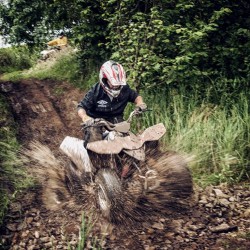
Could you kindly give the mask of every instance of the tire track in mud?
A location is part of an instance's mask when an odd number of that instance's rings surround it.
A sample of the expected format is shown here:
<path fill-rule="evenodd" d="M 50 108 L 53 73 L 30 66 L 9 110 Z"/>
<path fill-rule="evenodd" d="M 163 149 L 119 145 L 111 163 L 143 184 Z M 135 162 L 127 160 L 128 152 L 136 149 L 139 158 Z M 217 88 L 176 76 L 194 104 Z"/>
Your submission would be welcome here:
<path fill-rule="evenodd" d="M 250 200 L 250 191 L 240 187 L 236 193 L 235 189 L 222 191 L 224 196 L 220 198 L 221 193 L 213 187 L 204 191 L 200 190 L 196 192 L 197 203 L 190 212 L 176 218 L 170 215 L 158 217 L 151 223 L 145 222 L 139 228 L 115 228 L 106 235 L 100 236 L 102 226 L 106 226 L 104 221 L 99 221 L 93 229 L 92 238 L 96 235 L 103 238 L 102 249 L 171 250 L 205 249 L 203 250 L 231 249 L 224 246 L 223 239 L 228 235 L 218 230 L 229 232 L 233 227 L 230 225 L 239 225 L 243 230 L 247 230 L 250 225 L 237 209 L 238 203 L 243 207 L 248 207 Z M 27 145 L 33 140 L 37 140 L 49 147 L 53 154 L 60 156 L 59 146 L 66 135 L 81 137 L 80 122 L 76 112 L 76 104 L 82 97 L 82 93 L 65 83 L 48 80 L 41 81 L 29 79 L 14 83 L 1 83 L 1 89 L 9 100 L 14 117 L 19 127 L 18 138 L 23 145 Z M 40 191 L 36 189 L 23 194 L 10 206 L 9 217 L 7 216 L 6 226 L 2 234 L 3 238 L 9 247 L 8 249 L 68 249 L 68 245 L 74 250 L 78 240 L 79 227 L 81 223 L 80 211 L 71 212 L 64 209 L 58 212 L 49 211 L 40 204 Z M 243 249 L 249 249 L 250 243 L 243 239 L 232 243 L 235 250 L 238 245 Z M 224 199 L 233 200 L 229 205 Z M 88 241 L 89 247 L 84 249 L 91 249 L 91 245 Z M 215 227 L 224 225 L 223 229 Z M 234 212 L 231 206 L 236 207 Z M 215 189 L 217 193 L 213 195 Z"/>
<path fill-rule="evenodd" d="M 19 137 L 21 141 L 25 143 L 33 140 L 37 140 L 48 145 L 54 149 L 56 149 L 65 136 L 80 127 L 79 119 L 76 114 L 76 102 L 79 98 L 79 96 L 75 97 L 73 96 L 71 100 L 68 99 L 63 95 L 56 97 L 52 91 L 56 92 L 56 88 L 63 88 L 59 83 L 47 80 L 43 82 L 39 82 L 38 80 L 24 80 L 17 83 L 13 83 L 11 89 L 7 94 L 11 104 L 14 116 L 19 125 Z M 70 114 L 68 109 L 65 115 L 72 116 L 71 122 L 75 120 L 74 124 L 70 124 L 71 128 L 67 125 L 67 117 L 64 117 L 63 111 L 60 111 L 60 106 L 67 105 L 62 101 L 68 102 L 71 106 L 72 113 Z M 74 97 L 76 101 L 72 101 Z"/>

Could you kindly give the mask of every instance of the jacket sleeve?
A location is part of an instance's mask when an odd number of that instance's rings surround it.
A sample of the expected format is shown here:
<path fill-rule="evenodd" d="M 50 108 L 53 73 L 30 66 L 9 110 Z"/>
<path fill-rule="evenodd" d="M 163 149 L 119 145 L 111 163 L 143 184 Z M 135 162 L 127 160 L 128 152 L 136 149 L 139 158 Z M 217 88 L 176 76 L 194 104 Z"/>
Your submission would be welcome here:
<path fill-rule="evenodd" d="M 128 86 L 129 96 L 129 100 L 127 101 L 134 103 L 135 101 L 135 100 L 139 94 L 134 90 L 132 89 L 127 85 Z"/>
<path fill-rule="evenodd" d="M 85 109 L 86 113 L 89 109 L 90 111 L 94 106 L 95 105 L 94 102 L 94 88 L 92 87 L 86 94 L 82 100 L 78 103 L 77 108 L 77 109 L 81 108 Z"/>

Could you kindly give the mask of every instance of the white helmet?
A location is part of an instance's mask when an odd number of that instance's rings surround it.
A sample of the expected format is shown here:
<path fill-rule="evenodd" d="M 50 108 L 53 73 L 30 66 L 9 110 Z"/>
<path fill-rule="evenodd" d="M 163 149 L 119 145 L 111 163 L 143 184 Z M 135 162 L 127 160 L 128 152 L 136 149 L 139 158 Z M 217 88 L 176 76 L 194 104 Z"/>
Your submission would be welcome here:
<path fill-rule="evenodd" d="M 103 88 L 107 93 L 113 97 L 117 97 L 120 93 L 122 88 L 122 86 L 126 85 L 126 76 L 125 72 L 123 68 L 120 64 L 110 60 L 110 61 L 105 62 L 101 67 L 99 77 L 100 83 Z"/>

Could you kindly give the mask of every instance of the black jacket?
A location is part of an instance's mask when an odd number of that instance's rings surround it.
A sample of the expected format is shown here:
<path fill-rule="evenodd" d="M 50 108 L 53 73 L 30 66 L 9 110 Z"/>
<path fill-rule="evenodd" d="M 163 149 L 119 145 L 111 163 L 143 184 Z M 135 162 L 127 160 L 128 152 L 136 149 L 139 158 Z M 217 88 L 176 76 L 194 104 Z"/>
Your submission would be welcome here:
<path fill-rule="evenodd" d="M 112 100 L 100 85 L 99 83 L 96 83 L 87 93 L 80 103 L 78 104 L 78 108 L 84 108 L 88 116 L 95 118 L 103 118 L 109 121 L 114 123 L 119 122 L 123 120 L 123 114 L 125 109 L 128 102 L 134 102 L 138 95 L 138 94 L 127 85 L 123 86 L 121 92 L 117 98 L 112 98 Z"/>

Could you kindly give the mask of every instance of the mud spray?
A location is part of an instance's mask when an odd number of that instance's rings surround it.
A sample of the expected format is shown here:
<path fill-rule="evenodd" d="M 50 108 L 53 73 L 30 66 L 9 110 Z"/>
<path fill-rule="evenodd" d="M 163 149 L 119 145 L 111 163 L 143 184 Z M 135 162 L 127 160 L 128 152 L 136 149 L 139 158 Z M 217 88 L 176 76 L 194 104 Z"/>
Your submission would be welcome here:
<path fill-rule="evenodd" d="M 135 173 L 130 181 L 123 186 L 124 195 L 120 199 L 111 215 L 109 219 L 112 224 L 121 226 L 135 224 L 139 224 L 145 221 L 150 221 L 153 216 L 158 215 L 171 215 L 172 218 L 174 214 L 185 212 L 192 203 L 193 186 L 191 174 L 187 166 L 188 159 L 172 151 L 164 152 L 153 151 L 148 153 L 148 157 L 141 171 Z M 97 204 L 96 190 L 95 183 L 87 177 L 82 169 L 78 169 L 76 165 L 69 162 L 65 159 L 60 159 L 54 156 L 50 149 L 46 146 L 37 141 L 33 141 L 29 146 L 21 151 L 21 157 L 27 168 L 29 173 L 33 176 L 42 187 L 42 200 L 47 209 L 55 211 L 65 210 L 72 211 L 85 211 L 86 215 L 90 211 L 93 218 L 97 219 L 101 216 Z"/>

